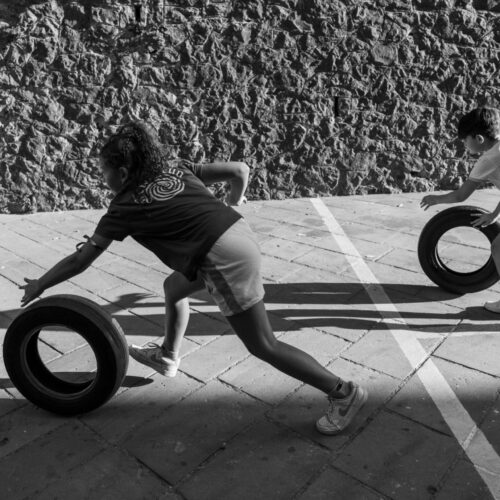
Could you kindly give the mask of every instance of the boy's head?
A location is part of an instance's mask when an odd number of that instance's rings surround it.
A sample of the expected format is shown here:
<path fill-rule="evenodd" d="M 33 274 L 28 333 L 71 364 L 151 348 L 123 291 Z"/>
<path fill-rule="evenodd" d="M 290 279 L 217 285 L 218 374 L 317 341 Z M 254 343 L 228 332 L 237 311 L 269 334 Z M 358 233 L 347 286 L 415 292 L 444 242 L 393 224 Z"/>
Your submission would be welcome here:
<path fill-rule="evenodd" d="M 156 133 L 149 125 L 141 122 L 133 122 L 120 127 L 116 134 L 112 135 L 102 148 L 100 154 L 101 169 L 109 188 L 116 194 L 127 186 L 135 187 L 145 181 L 150 180 L 162 172 L 163 166 L 163 150 Z"/>
<path fill-rule="evenodd" d="M 461 118 L 458 124 L 458 135 L 465 143 L 468 150 L 473 153 L 480 153 L 490 148 L 493 142 L 500 139 L 500 111 L 494 108 L 488 107 L 481 107 L 473 110 L 468 113 Z"/>

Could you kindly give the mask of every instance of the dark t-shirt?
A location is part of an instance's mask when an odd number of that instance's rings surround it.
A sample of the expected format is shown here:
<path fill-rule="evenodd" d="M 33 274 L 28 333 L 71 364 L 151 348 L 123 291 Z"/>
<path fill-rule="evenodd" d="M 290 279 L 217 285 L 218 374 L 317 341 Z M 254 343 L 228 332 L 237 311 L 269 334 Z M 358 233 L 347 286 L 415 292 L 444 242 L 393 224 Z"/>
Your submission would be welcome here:
<path fill-rule="evenodd" d="M 218 238 L 241 217 L 239 213 L 217 200 L 200 179 L 202 167 L 186 161 L 176 161 L 169 163 L 161 177 L 137 190 L 125 190 L 117 194 L 111 202 L 107 212 L 99 222 L 95 232 L 104 237 L 120 241 L 129 236 L 151 251 L 163 262 L 172 269 L 181 272 L 190 280 L 194 280 L 200 263 Z"/>

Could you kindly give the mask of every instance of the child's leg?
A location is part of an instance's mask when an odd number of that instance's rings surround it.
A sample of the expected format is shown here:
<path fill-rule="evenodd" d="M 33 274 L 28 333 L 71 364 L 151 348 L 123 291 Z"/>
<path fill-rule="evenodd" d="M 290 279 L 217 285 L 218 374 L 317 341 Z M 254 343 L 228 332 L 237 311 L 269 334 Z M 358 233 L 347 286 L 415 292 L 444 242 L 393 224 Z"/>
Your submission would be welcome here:
<path fill-rule="evenodd" d="M 316 388 L 333 397 L 345 397 L 349 391 L 349 385 L 326 369 L 312 357 L 301 350 L 276 339 L 270 325 L 263 301 L 259 301 L 256 305 L 245 311 L 235 315 L 227 316 L 227 319 L 238 336 L 253 355 L 267 362 L 279 370 Z"/>
<path fill-rule="evenodd" d="M 162 346 L 165 355 L 173 359 L 177 359 L 181 343 L 187 327 L 190 313 L 188 296 L 200 290 L 204 289 L 204 283 L 200 277 L 195 281 L 188 281 L 186 277 L 178 272 L 173 272 L 164 282 L 165 304 L 165 337 Z"/>
<path fill-rule="evenodd" d="M 495 264 L 498 273 L 500 274 L 500 235 L 498 235 L 493 241 L 491 245 L 491 254 Z M 491 301 L 484 303 L 484 307 L 491 312 L 500 313 L 500 300 L 496 301 Z"/>
<path fill-rule="evenodd" d="M 167 377 L 172 377 L 176 375 L 179 365 L 179 353 L 181 342 L 186 330 L 189 318 L 189 305 L 188 296 L 197 291 L 204 288 L 204 283 L 199 279 L 193 282 L 188 281 L 181 273 L 175 272 L 164 281 L 165 303 L 165 336 L 162 347 L 155 343 L 149 343 L 145 346 L 129 345 L 129 352 L 132 358 L 141 363 L 149 366 Z"/>
<path fill-rule="evenodd" d="M 491 245 L 491 253 L 498 273 L 500 274 L 500 235 L 498 235 L 493 241 Z"/>

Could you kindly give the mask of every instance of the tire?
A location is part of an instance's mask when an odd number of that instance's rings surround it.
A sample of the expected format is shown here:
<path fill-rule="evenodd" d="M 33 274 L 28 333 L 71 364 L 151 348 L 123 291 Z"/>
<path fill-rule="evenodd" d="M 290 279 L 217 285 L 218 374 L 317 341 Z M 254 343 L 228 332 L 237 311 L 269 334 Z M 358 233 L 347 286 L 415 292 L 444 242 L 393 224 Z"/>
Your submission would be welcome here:
<path fill-rule="evenodd" d="M 492 257 L 480 268 L 474 271 L 461 273 L 450 269 L 441 259 L 437 250 L 438 243 L 443 234 L 451 229 L 462 226 L 471 227 L 472 222 L 476 217 L 488 212 L 480 207 L 468 206 L 458 206 L 446 209 L 432 217 L 424 227 L 421 233 L 418 244 L 418 256 L 421 267 L 430 280 L 445 290 L 458 294 L 475 292 L 486 289 L 498 281 L 499 277 Z M 483 233 L 491 243 L 500 233 L 500 223 L 496 223 L 480 228 L 475 228 Z"/>
<path fill-rule="evenodd" d="M 122 329 L 116 321 L 93 301 L 74 295 L 54 295 L 35 302 L 16 317 L 7 330 L 3 346 L 4 362 L 11 381 L 26 398 L 36 405 L 51 412 L 63 415 L 74 415 L 88 412 L 102 405 L 113 396 L 123 382 L 128 366 L 128 348 Z M 66 381 L 54 375 L 45 365 L 41 359 L 38 349 L 38 337 L 42 328 L 51 326 L 63 326 L 81 335 L 87 342 L 95 355 L 97 366 L 95 377 L 90 381 Z"/>

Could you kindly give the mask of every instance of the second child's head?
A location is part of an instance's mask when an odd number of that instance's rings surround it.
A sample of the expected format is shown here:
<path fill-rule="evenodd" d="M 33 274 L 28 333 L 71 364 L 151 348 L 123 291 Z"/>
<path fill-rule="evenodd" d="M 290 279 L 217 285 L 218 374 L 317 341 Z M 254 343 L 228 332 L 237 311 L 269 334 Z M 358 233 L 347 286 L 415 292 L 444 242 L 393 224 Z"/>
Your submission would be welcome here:
<path fill-rule="evenodd" d="M 468 151 L 472 153 L 481 153 L 491 148 L 496 141 L 500 139 L 500 111 L 494 108 L 488 107 L 481 107 L 473 110 L 468 113 L 461 118 L 458 124 L 458 135 L 463 141 Z"/>
<path fill-rule="evenodd" d="M 101 168 L 108 187 L 116 194 L 126 187 L 134 188 L 145 182 L 150 181 L 162 173 L 164 162 L 164 152 L 155 130 L 147 124 L 142 122 L 133 122 L 120 127 L 116 133 L 110 137 L 101 150 L 100 155 Z"/>

